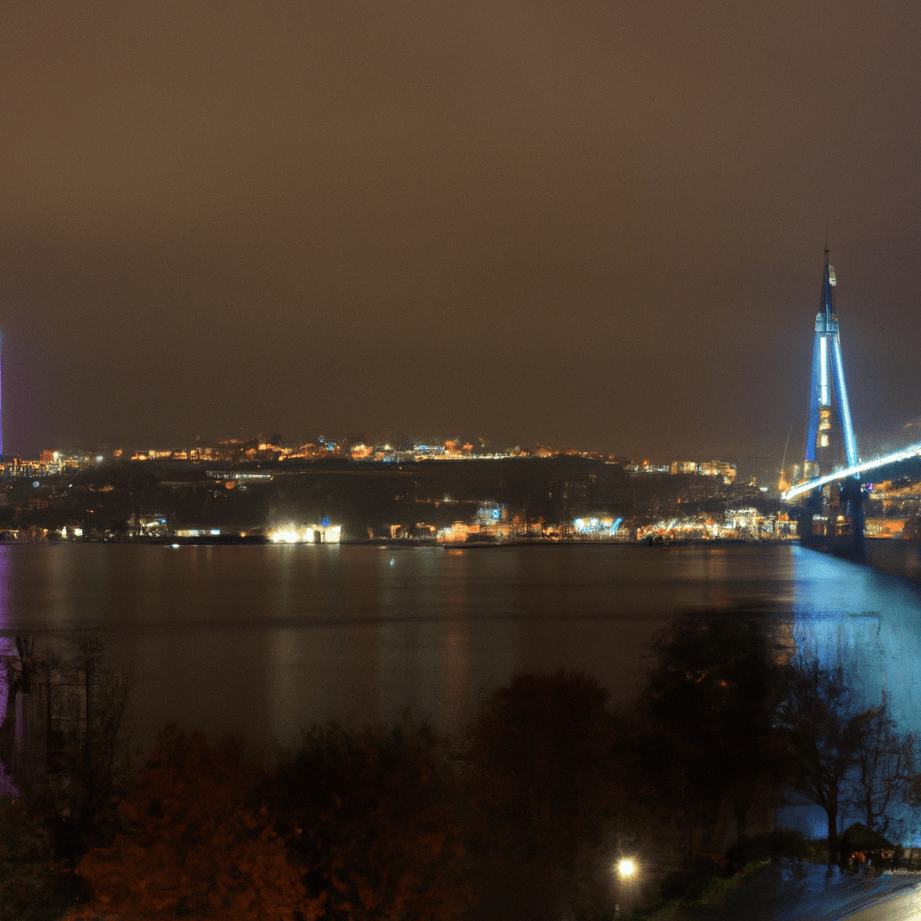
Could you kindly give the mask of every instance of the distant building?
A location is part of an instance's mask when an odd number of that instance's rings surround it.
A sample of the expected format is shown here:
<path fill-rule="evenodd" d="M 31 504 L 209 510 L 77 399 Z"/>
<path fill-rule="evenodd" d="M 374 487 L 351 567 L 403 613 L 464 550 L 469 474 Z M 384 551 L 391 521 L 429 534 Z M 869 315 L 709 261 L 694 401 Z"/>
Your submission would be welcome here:
<path fill-rule="evenodd" d="M 694 474 L 704 476 L 721 477 L 726 485 L 734 482 L 736 475 L 736 468 L 734 464 L 714 460 L 707 462 L 700 463 L 692 461 L 673 461 L 669 467 L 669 473 L 674 475 L 681 474 Z"/>
<path fill-rule="evenodd" d="M 715 460 L 699 464 L 698 469 L 699 474 L 707 476 L 720 476 L 727 485 L 733 483 L 736 477 L 737 470 L 734 464 Z"/>

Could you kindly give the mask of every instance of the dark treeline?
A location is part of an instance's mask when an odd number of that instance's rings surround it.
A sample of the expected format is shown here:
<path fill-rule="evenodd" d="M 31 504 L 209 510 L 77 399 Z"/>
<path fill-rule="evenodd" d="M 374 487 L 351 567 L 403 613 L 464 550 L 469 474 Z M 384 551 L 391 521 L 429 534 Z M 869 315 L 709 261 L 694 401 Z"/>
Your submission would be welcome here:
<path fill-rule="evenodd" d="M 576 673 L 523 674 L 489 694 L 462 738 L 447 740 L 410 717 L 379 728 L 314 727 L 292 748 L 267 761 L 241 743 L 168 726 L 140 765 L 129 765 L 124 730 L 125 690 L 101 665 L 98 644 L 84 639 L 65 664 L 85 709 L 78 732 L 59 730 L 49 703 L 44 771 L 17 755 L 8 741 L 11 697 L 24 714 L 52 668 L 24 638 L 7 664 L 8 707 L 0 733 L 0 756 L 21 787 L 21 795 L 0 797 L 0 919 L 187 919 L 488 921 L 492 919 L 607 919 L 649 901 L 695 896 L 706 877 L 736 872 L 756 854 L 801 852 L 805 842 L 776 828 L 777 808 L 792 798 L 820 805 L 828 816 L 827 860 L 843 859 L 837 832 L 840 815 L 854 816 L 878 836 L 893 832 L 895 807 L 918 800 L 916 738 L 896 731 L 884 698 L 866 705 L 843 682 L 843 666 L 824 667 L 809 653 L 792 653 L 776 640 L 775 619 L 749 611 L 686 615 L 661 633 L 652 647 L 647 680 L 631 707 L 614 707 L 596 679 Z M 634 857 L 641 869 L 636 878 L 620 878 L 614 867 L 622 857 Z"/>

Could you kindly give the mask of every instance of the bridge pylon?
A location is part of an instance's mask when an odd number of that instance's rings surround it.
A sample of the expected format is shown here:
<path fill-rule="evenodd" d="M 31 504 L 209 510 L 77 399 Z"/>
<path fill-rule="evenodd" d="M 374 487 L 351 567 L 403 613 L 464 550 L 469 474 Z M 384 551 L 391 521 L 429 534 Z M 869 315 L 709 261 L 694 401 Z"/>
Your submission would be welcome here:
<path fill-rule="evenodd" d="M 807 481 L 843 468 L 857 465 L 859 461 L 849 403 L 840 343 L 839 324 L 834 302 L 837 279 L 826 248 L 820 308 L 816 316 L 808 429 L 803 477 Z M 810 491 L 799 524 L 800 537 L 804 544 L 818 546 L 862 561 L 865 555 L 864 536 L 863 489 L 860 480 L 849 478 L 839 486 L 832 484 Z"/>

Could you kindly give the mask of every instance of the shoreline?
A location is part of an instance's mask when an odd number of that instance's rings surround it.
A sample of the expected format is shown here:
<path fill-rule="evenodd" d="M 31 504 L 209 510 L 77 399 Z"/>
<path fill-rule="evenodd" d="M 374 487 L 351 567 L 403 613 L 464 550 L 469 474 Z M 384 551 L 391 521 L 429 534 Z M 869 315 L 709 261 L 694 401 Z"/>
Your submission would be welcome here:
<path fill-rule="evenodd" d="M 45 544 L 50 545 L 91 544 L 175 546 L 375 546 L 388 549 L 416 549 L 439 548 L 449 550 L 482 549 L 530 546 L 627 546 L 662 548 L 686 546 L 800 544 L 798 537 L 768 538 L 738 538 L 730 537 L 708 538 L 609 540 L 600 539 L 519 537 L 502 540 L 477 540 L 450 542 L 404 538 L 383 538 L 347 539 L 335 542 L 275 541 L 263 535 L 205 535 L 190 537 L 160 536 L 116 538 L 97 538 L 83 537 L 63 539 L 43 537 L 39 539 L 19 538 L 0 539 L 0 546 Z"/>

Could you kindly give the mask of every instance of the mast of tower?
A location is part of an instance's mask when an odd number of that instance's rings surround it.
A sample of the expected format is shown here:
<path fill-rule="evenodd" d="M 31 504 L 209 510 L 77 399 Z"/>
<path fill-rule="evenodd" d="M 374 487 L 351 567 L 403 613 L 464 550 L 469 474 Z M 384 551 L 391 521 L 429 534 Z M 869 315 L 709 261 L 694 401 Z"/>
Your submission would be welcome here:
<path fill-rule="evenodd" d="M 835 272 L 829 261 L 829 250 L 825 248 L 825 261 L 820 308 L 816 316 L 808 433 L 807 437 L 805 474 L 807 479 L 830 472 L 834 467 L 843 465 L 852 466 L 859 462 L 847 391 L 840 344 L 839 325 L 834 304 Z M 844 445 L 834 444 L 839 438 Z M 843 446 L 843 459 L 839 454 Z"/>

